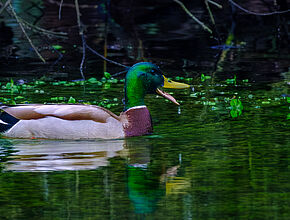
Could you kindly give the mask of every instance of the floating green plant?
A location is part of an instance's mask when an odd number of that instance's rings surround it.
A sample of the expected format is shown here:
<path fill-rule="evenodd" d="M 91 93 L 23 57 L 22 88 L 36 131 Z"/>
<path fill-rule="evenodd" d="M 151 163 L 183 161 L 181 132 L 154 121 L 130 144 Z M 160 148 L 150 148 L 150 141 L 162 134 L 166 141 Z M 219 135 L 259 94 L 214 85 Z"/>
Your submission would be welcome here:
<path fill-rule="evenodd" d="M 68 101 L 69 104 L 75 104 L 76 102 L 75 98 L 74 98 L 71 96 Z"/>
<path fill-rule="evenodd" d="M 242 103 L 240 99 L 234 97 L 230 102 L 231 109 L 230 113 L 232 118 L 235 118 L 241 115 L 242 113 L 243 107 Z"/>
<path fill-rule="evenodd" d="M 37 80 L 33 82 L 35 83 L 33 84 L 38 85 L 45 85 L 47 83 L 45 81 Z"/>
<path fill-rule="evenodd" d="M 226 79 L 226 83 L 228 84 L 232 84 L 236 85 L 236 75 L 234 75 L 234 78 L 230 79 Z"/>
<path fill-rule="evenodd" d="M 104 72 L 104 77 L 108 79 L 110 79 L 112 77 L 110 73 L 106 72 Z"/>
<path fill-rule="evenodd" d="M 206 75 L 202 74 L 201 75 L 201 81 L 203 82 L 208 79 L 211 79 L 211 76 Z"/>
<path fill-rule="evenodd" d="M 0 102 L 5 103 L 3 104 L 16 105 L 16 102 L 14 97 L 9 98 L 1 97 L 0 98 Z M 20 97 L 17 98 L 20 99 Z"/>
<path fill-rule="evenodd" d="M 50 100 L 54 102 L 63 102 L 65 99 L 65 97 L 60 97 L 62 96 L 58 97 L 51 97 Z"/>
<path fill-rule="evenodd" d="M 10 82 L 6 83 L 6 85 L 1 88 L 7 90 L 12 94 L 17 93 L 19 93 L 19 86 L 15 85 L 13 79 L 11 79 Z"/>
<path fill-rule="evenodd" d="M 110 89 L 111 88 L 111 84 L 109 83 L 104 83 L 103 86 L 104 89 Z"/>
<path fill-rule="evenodd" d="M 63 47 L 60 45 L 52 45 L 53 48 L 57 50 L 61 50 Z"/>
<path fill-rule="evenodd" d="M 91 84 L 98 84 L 96 85 L 101 86 L 103 83 L 102 82 L 97 80 L 96 78 L 92 77 L 88 79 L 87 82 Z"/>

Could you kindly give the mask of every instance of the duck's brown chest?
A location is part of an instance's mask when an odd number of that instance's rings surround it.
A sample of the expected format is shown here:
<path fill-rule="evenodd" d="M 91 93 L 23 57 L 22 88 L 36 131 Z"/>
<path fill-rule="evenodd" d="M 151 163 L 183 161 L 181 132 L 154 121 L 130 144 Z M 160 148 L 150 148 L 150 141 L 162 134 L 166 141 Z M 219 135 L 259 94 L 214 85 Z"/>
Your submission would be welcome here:
<path fill-rule="evenodd" d="M 123 127 L 125 135 L 125 137 L 141 136 L 144 135 L 153 133 L 153 129 L 151 117 L 150 113 L 147 107 L 145 106 L 137 106 L 139 107 L 134 107 L 129 109 L 125 112 L 122 114 L 126 117 L 127 121 L 126 123 L 123 123 Z"/>

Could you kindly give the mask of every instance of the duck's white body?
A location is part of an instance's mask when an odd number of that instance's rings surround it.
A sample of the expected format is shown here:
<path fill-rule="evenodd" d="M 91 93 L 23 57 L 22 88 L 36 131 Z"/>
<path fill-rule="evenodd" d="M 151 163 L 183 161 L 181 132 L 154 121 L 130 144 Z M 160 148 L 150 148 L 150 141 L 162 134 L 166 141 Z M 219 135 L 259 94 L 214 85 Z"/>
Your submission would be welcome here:
<path fill-rule="evenodd" d="M 108 118 L 106 123 L 102 123 L 89 120 L 66 120 L 59 118 L 49 116 L 44 118 L 38 119 L 25 120 L 21 120 L 15 124 L 12 128 L 2 134 L 7 137 L 28 138 L 34 138 L 57 139 L 99 139 L 97 138 L 106 139 L 113 139 L 124 138 L 125 135 L 122 124 L 117 120 L 113 118 Z"/>

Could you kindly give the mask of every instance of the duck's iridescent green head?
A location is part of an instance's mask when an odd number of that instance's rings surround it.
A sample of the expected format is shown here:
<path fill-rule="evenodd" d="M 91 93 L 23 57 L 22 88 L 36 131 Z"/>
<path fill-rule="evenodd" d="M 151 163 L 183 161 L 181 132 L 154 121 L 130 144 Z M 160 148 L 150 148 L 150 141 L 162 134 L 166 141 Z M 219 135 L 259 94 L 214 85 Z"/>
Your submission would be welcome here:
<path fill-rule="evenodd" d="M 158 89 L 158 87 L 171 88 L 186 88 L 190 87 L 189 85 L 168 80 L 162 73 L 160 69 L 157 65 L 147 62 L 141 62 L 132 66 L 127 73 L 125 83 L 125 110 L 126 110 L 132 107 L 144 105 L 144 98 L 146 94 L 158 94 L 168 99 L 176 104 L 178 104 L 174 98 L 168 94 Z"/>

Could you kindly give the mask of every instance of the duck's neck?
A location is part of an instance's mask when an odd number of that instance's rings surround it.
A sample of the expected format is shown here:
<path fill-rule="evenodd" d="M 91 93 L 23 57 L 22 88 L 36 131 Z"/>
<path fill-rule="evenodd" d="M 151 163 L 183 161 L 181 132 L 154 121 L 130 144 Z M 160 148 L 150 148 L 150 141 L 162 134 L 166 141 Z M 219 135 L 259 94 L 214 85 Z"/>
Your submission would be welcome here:
<path fill-rule="evenodd" d="M 144 102 L 145 92 L 142 81 L 137 79 L 134 80 L 130 79 L 126 79 L 125 88 L 125 110 L 129 110 L 128 109 L 133 107 L 145 105 Z"/>

